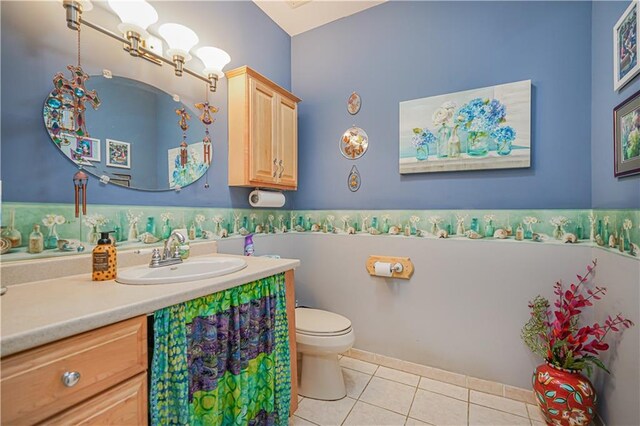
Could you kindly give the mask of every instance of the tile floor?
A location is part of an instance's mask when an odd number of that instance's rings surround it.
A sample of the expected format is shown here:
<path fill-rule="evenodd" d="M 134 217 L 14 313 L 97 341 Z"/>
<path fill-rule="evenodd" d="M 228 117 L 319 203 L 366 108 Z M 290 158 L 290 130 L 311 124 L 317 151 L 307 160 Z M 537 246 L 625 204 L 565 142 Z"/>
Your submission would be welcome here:
<path fill-rule="evenodd" d="M 322 401 L 300 397 L 298 409 L 290 420 L 290 425 L 357 425 L 366 426 L 399 425 L 514 425 L 544 426 L 544 422 L 537 406 L 443 382 L 344 356 L 340 359 L 348 395 L 340 401 Z"/>

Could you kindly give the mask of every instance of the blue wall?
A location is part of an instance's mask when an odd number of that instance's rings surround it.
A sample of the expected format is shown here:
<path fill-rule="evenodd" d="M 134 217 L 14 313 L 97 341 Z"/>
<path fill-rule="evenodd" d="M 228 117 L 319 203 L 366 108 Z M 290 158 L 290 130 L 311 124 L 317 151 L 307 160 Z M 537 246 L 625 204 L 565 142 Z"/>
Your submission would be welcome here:
<path fill-rule="evenodd" d="M 299 190 L 294 197 L 295 209 L 338 208 L 396 208 L 400 209 L 449 208 L 587 208 L 591 206 L 590 105 L 591 79 L 591 4 L 582 2 L 389 2 L 294 37 L 292 41 L 292 91 L 305 101 L 300 104 L 299 133 Z M 532 79 L 532 167 L 528 169 L 407 175 L 401 176 L 398 171 L 398 105 L 400 101 L 511 82 Z M 352 123 L 364 128 L 370 137 L 369 151 L 358 161 L 345 160 L 338 151 L 338 138 Z M 355 90 L 361 95 L 363 104 L 358 116 L 350 116 L 346 110 L 346 98 Z M 362 187 L 356 194 L 347 189 L 347 176 L 354 163 L 362 175 Z"/>
<path fill-rule="evenodd" d="M 592 4 L 592 118 L 591 133 L 592 171 L 592 202 L 594 208 L 640 208 L 640 175 L 617 179 L 613 175 L 613 128 L 612 109 L 640 89 L 640 79 L 636 78 L 618 92 L 613 90 L 612 28 L 630 3 L 626 1 L 607 2 L 599 1 Z"/>
<path fill-rule="evenodd" d="M 42 105 L 52 86 L 53 75 L 75 61 L 76 33 L 66 28 L 64 10 L 59 2 L 1 2 L 2 114 L 2 161 L 3 201 L 37 202 L 73 202 L 72 176 L 76 167 L 56 149 L 46 133 L 42 117 Z M 198 34 L 202 45 L 212 44 L 227 50 L 233 59 L 228 69 L 248 64 L 284 87 L 290 89 L 291 71 L 291 38 L 252 2 L 153 2 L 162 20 L 185 23 Z M 93 203 L 222 207 L 248 207 L 248 189 L 227 187 L 227 81 L 221 80 L 217 93 L 211 95 L 211 102 L 221 110 L 212 129 L 214 144 L 214 163 L 209 172 L 210 189 L 204 189 L 202 180 L 180 191 L 155 193 L 129 190 L 111 185 L 102 186 L 92 177 L 89 183 L 89 201 Z M 122 75 L 152 84 L 169 93 L 179 93 L 183 100 L 202 101 L 205 93 L 204 84 L 188 76 L 179 79 L 172 76 L 173 70 L 167 66 L 162 67 L 129 57 L 120 44 L 91 30 L 82 31 L 83 66 L 89 74 L 100 74 L 103 68 L 111 69 L 115 75 Z M 115 31 L 119 19 L 96 4 L 86 17 Z M 200 62 L 196 58 L 188 65 L 197 70 L 202 69 Z"/>

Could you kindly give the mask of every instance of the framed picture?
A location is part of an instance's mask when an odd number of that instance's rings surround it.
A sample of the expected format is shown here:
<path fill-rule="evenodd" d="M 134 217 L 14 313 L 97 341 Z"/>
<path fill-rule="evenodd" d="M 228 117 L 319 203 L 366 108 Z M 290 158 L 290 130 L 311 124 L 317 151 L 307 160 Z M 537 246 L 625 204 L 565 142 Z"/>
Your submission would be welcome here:
<path fill-rule="evenodd" d="M 130 169 L 131 167 L 131 143 L 108 139 L 106 139 L 106 153 L 107 157 L 106 166 Z"/>
<path fill-rule="evenodd" d="M 86 137 L 76 137 L 76 149 L 84 159 L 91 161 L 99 162 L 101 161 L 100 146 L 100 140 L 98 139 Z"/>
<path fill-rule="evenodd" d="M 640 91 L 638 91 L 614 109 L 613 115 L 614 121 L 614 177 L 620 177 L 627 176 L 640 173 Z"/>
<path fill-rule="evenodd" d="M 499 169 L 531 167 L 531 80 L 517 82 L 400 102 L 399 109 L 399 174 Z"/>
<path fill-rule="evenodd" d="M 614 71 L 614 89 L 618 90 L 631 81 L 640 70 L 640 63 L 638 60 L 638 42 L 639 20 L 638 0 L 633 0 L 613 28 Z"/>

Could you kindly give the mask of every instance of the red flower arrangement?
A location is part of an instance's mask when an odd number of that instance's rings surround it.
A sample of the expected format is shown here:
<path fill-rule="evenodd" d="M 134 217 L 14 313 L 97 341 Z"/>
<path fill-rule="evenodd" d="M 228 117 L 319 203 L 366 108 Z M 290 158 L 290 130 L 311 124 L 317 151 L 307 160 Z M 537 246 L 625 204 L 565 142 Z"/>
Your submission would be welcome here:
<path fill-rule="evenodd" d="M 608 316 L 603 324 L 596 323 L 589 325 L 578 327 L 579 316 L 585 308 L 593 305 L 592 301 L 601 299 L 606 293 L 606 288 L 595 286 L 595 290 L 589 289 L 586 285 L 598 262 L 594 261 L 588 266 L 586 276 L 577 275 L 577 284 L 571 283 L 567 290 L 559 280 L 554 286 L 554 294 L 558 297 L 554 304 L 555 310 L 551 311 L 548 300 L 538 295 L 529 305 L 531 311 L 531 317 L 522 330 L 522 337 L 524 341 L 531 350 L 546 359 L 549 363 L 561 368 L 579 371 L 585 369 L 590 376 L 593 365 L 609 372 L 598 357 L 599 353 L 608 349 L 609 345 L 603 341 L 609 332 L 618 332 L 623 328 L 629 328 L 635 324 L 619 314 L 614 317 Z"/>

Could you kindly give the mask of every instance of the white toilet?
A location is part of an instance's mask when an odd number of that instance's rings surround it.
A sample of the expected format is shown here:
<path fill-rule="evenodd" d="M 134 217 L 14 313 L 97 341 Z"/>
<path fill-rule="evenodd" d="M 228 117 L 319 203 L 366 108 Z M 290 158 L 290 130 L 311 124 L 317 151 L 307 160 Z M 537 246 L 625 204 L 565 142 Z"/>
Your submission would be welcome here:
<path fill-rule="evenodd" d="M 295 312 L 296 322 L 296 339 L 298 353 L 302 354 L 300 378 L 298 393 L 305 397 L 323 400 L 337 400 L 346 396 L 346 390 L 343 375 L 338 360 L 338 355 L 350 349 L 355 341 L 355 336 L 350 320 L 338 314 L 322 310 L 306 308 L 296 308 Z"/>

